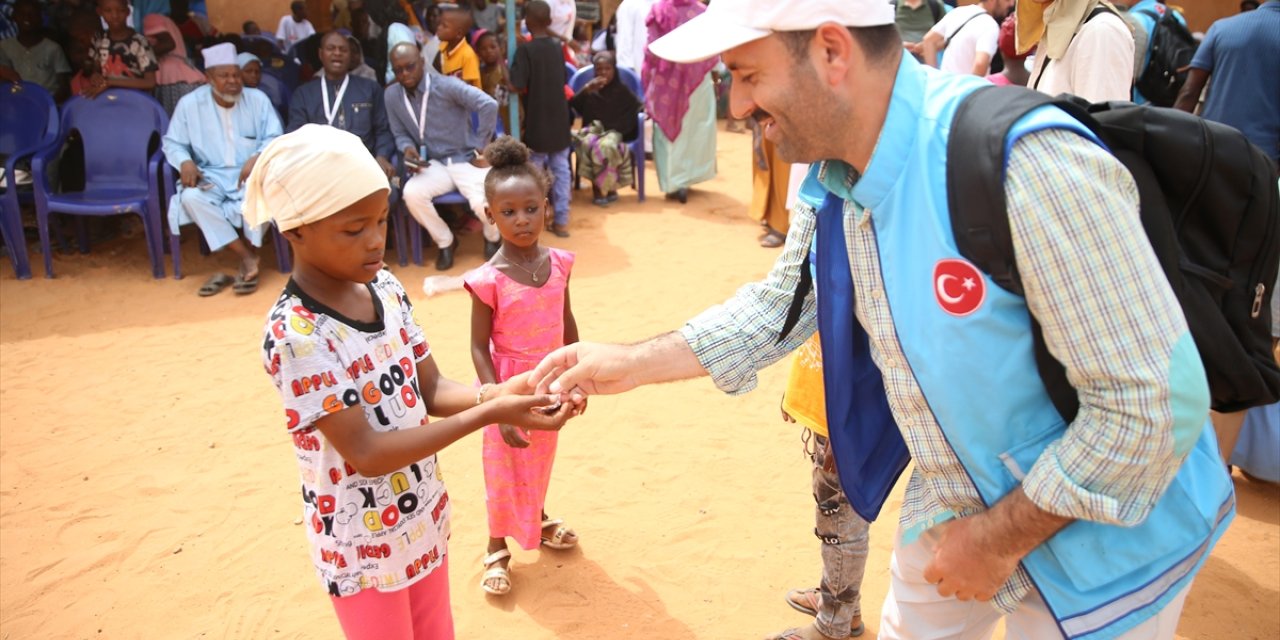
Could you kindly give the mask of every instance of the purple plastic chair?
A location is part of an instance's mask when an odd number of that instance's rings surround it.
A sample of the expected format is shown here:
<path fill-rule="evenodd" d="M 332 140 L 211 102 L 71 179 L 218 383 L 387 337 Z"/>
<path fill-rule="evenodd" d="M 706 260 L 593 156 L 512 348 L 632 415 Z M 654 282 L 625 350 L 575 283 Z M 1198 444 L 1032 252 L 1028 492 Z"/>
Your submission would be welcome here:
<path fill-rule="evenodd" d="M 616 67 L 618 80 L 622 81 L 638 98 L 642 106 L 641 110 L 638 114 L 638 134 L 637 139 L 629 143 L 634 167 L 634 181 L 632 186 L 636 188 L 639 202 L 643 202 L 645 198 L 645 165 L 644 128 L 646 116 L 643 111 L 644 95 L 640 80 L 634 71 L 625 67 Z M 594 66 L 588 66 L 577 71 L 570 82 L 570 87 L 575 93 L 579 91 L 591 80 L 595 77 Z M 574 189 L 579 188 L 579 177 L 575 163 L 574 178 Z"/>
<path fill-rule="evenodd" d="M 141 216 L 154 277 L 164 278 L 160 167 L 164 163 L 158 141 L 168 127 L 168 118 L 160 104 L 148 94 L 128 89 L 111 89 L 91 100 L 83 97 L 73 98 L 64 105 L 60 122 L 60 133 L 54 145 L 36 154 L 32 162 L 37 220 L 47 277 L 53 277 L 49 235 L 50 215 L 54 213 L 88 216 L 103 216 L 133 213 Z M 78 131 L 83 142 L 85 162 L 85 190 L 80 192 L 54 193 L 48 181 L 46 165 L 59 152 L 71 131 Z M 81 253 L 88 252 L 87 238 L 81 235 Z M 156 142 L 156 151 L 147 154 L 153 138 Z"/>
<path fill-rule="evenodd" d="M 56 104 L 41 86 L 30 82 L 14 83 L 0 83 L 0 155 L 5 156 L 4 173 L 7 185 L 0 199 L 0 231 L 18 279 L 30 279 L 31 273 L 24 232 L 21 223 L 21 205 L 33 201 L 33 190 L 19 189 L 15 180 L 15 168 L 17 163 L 28 159 L 37 153 L 53 146 L 58 138 L 59 119 Z"/>

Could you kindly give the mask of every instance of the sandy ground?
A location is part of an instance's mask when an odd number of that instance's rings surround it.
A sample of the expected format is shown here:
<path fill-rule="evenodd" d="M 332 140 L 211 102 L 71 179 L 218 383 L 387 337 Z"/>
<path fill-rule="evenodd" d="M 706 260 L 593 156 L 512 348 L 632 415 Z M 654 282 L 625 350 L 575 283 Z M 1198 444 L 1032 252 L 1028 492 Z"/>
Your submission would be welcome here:
<path fill-rule="evenodd" d="M 278 398 L 259 362 L 263 317 L 286 278 L 266 267 L 264 289 L 250 297 L 197 298 L 195 289 L 221 262 L 200 256 L 187 239 L 187 279 L 152 281 L 140 238 L 103 243 L 87 255 L 58 255 L 58 279 L 15 282 L 7 263 L 0 278 L 0 638 L 339 638 L 339 626 L 307 560 L 291 445 L 280 426 Z M 757 392 L 732 399 L 705 380 L 643 389 L 626 396 L 595 398 L 588 415 L 564 431 L 548 509 L 576 527 L 584 542 L 572 553 L 515 552 L 513 596 L 493 600 L 477 587 L 486 534 L 478 435 L 440 454 L 456 510 L 451 547 L 453 606 L 459 638 L 596 639 L 752 638 L 806 622 L 781 600 L 787 588 L 813 586 L 819 577 L 819 542 L 814 538 L 808 469 L 797 428 L 781 423 L 777 408 L 787 369 L 779 365 L 763 372 Z M 650 172 L 650 200 L 639 206 L 630 190 L 607 212 L 591 207 L 579 192 L 570 239 L 553 243 L 578 253 L 572 296 L 583 337 L 590 340 L 636 340 L 670 329 L 768 270 L 775 253 L 755 245 L 758 227 L 747 218 L 749 137 L 721 133 L 720 178 L 695 192 L 687 207 L 664 201 Z M 1193 587 L 1180 628 L 1179 638 L 1280 638 L 1280 490 L 1237 477 L 1241 513 Z M 430 299 L 417 295 L 417 315 L 446 374 L 470 382 L 467 296 L 455 292 Z M 877 631 L 896 517 L 875 522 L 863 597 L 870 639 Z M 480 263 L 480 237 L 466 237 L 455 274 Z M 431 266 L 394 269 L 411 292 L 418 291 Z M 901 486 L 885 512 L 896 515 Z"/>

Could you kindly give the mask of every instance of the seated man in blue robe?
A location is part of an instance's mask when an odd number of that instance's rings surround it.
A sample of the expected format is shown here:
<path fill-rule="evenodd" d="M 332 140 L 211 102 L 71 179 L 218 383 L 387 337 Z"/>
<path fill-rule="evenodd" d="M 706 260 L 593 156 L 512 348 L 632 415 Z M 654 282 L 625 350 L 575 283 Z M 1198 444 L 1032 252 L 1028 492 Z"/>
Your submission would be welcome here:
<path fill-rule="evenodd" d="M 208 83 L 183 97 L 178 104 L 163 141 L 163 150 L 168 162 L 181 172 L 181 185 L 169 208 L 170 229 L 176 229 L 182 224 L 193 222 L 199 227 L 211 251 L 229 249 L 241 259 L 232 290 L 243 295 L 255 291 L 258 283 L 259 261 L 255 247 L 261 247 L 264 229 L 244 226 L 242 217 L 243 185 L 259 154 L 270 141 L 281 134 L 281 125 L 268 97 L 260 91 L 243 86 L 234 45 L 225 43 L 203 50 Z M 233 282 L 225 274 L 217 273 L 200 289 L 200 295 L 213 295 Z"/>

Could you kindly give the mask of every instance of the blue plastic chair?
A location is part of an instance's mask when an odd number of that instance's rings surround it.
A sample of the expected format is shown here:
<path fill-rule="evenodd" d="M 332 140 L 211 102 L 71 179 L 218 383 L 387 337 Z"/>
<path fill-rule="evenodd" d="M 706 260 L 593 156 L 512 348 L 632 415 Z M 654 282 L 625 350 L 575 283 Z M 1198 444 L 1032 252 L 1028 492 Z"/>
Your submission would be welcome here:
<path fill-rule="evenodd" d="M 617 77 L 636 95 L 642 106 L 637 116 L 638 120 L 637 127 L 638 134 L 636 140 L 629 143 L 634 167 L 634 181 L 632 186 L 637 189 L 638 201 L 643 202 L 645 198 L 645 162 L 644 133 L 646 116 L 643 110 L 645 97 L 639 76 L 629 68 L 623 67 L 616 67 Z M 570 87 L 575 93 L 579 91 L 591 80 L 595 77 L 594 66 L 588 66 L 577 71 L 570 81 Z M 574 177 L 574 188 L 578 190 L 580 183 L 577 168 L 575 164 Z"/>
<path fill-rule="evenodd" d="M 164 162 L 158 143 L 168 125 L 168 118 L 160 104 L 148 94 L 128 89 L 111 89 L 91 100 L 80 96 L 72 99 L 63 106 L 58 137 L 54 145 L 36 154 L 32 162 L 37 221 L 44 258 L 46 277 L 53 277 L 49 235 L 50 215 L 54 213 L 88 216 L 103 216 L 132 213 L 141 216 L 154 277 L 164 278 L 160 168 Z M 85 162 L 85 190 L 80 192 L 55 193 L 48 181 L 46 166 L 60 150 L 71 131 L 78 131 L 83 142 Z M 80 252 L 88 253 L 87 238 L 81 235 Z M 148 155 L 148 148 L 154 138 L 157 142 L 157 149 Z"/>
<path fill-rule="evenodd" d="M 37 153 L 53 146 L 57 142 L 59 121 L 57 108 L 53 100 L 41 86 L 30 82 L 17 83 L 0 83 L 0 154 L 7 157 L 4 167 L 6 187 L 0 201 L 0 231 L 18 279 L 30 279 L 31 273 L 24 232 L 21 221 L 21 205 L 34 201 L 34 190 L 19 189 L 15 180 L 16 163 L 29 159 Z"/>

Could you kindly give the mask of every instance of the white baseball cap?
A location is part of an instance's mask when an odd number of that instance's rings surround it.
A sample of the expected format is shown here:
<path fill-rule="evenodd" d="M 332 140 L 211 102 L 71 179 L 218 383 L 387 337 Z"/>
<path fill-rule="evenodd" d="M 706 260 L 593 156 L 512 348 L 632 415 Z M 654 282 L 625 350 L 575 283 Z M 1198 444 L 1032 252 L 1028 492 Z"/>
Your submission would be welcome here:
<path fill-rule="evenodd" d="M 775 31 L 801 31 L 814 29 L 830 21 L 848 27 L 870 27 L 894 24 L 896 10 L 892 0 L 713 0 L 705 12 L 651 43 L 649 50 L 660 58 L 681 63 L 695 62 L 709 58 L 736 47 L 766 37 Z"/>

